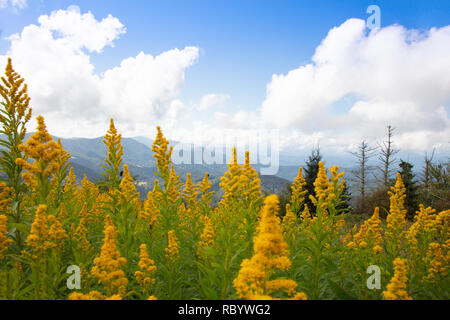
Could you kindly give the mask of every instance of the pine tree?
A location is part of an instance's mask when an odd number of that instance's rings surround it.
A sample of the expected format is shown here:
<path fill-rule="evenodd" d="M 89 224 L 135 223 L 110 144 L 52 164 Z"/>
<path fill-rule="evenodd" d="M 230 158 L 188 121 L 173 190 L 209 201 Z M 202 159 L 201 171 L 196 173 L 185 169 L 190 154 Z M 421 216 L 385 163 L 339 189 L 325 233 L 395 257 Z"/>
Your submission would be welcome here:
<path fill-rule="evenodd" d="M 412 170 L 413 166 L 412 164 L 402 160 L 400 160 L 399 166 L 401 169 L 400 173 L 404 184 L 406 189 L 406 194 L 405 205 L 408 212 L 407 217 L 412 220 L 415 214 L 419 207 L 418 202 L 418 185 L 415 179 L 415 175 Z"/>

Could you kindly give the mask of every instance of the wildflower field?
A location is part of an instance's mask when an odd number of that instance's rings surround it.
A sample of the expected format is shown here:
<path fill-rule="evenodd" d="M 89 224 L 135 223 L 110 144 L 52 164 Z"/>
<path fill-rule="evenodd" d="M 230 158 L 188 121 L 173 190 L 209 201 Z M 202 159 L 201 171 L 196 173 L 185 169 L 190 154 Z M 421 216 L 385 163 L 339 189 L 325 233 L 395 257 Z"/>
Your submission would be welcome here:
<path fill-rule="evenodd" d="M 0 162 L 5 178 L 0 185 L 0 299 L 57 299 L 88 300 L 112 299 L 365 299 L 449 299 L 450 225 L 450 210 L 440 212 L 421 206 L 413 222 L 407 221 L 404 203 L 405 189 L 400 174 L 390 192 L 390 208 L 386 219 L 381 219 L 379 209 L 375 210 L 372 217 L 360 225 L 350 225 L 346 222 L 348 213 L 338 209 L 343 200 L 344 174 L 335 166 L 328 169 L 321 162 L 315 186 L 316 197 L 307 194 L 301 167 L 292 187 L 292 197 L 286 207 L 286 216 L 280 217 L 280 202 L 276 195 L 262 196 L 258 174 L 250 164 L 250 155 L 247 151 L 244 164 L 237 163 L 236 148 L 220 185 L 225 194 L 217 206 L 210 205 L 213 194 L 208 176 L 194 184 L 189 174 L 183 184 L 171 161 L 172 149 L 160 128 L 151 148 L 157 161 L 157 181 L 145 201 L 141 202 L 127 166 L 122 160 L 121 135 L 117 132 L 112 119 L 104 140 L 107 157 L 104 164 L 105 181 L 97 185 L 84 177 L 79 184 L 69 163 L 70 155 L 58 141 L 54 141 L 48 132 L 42 115 L 37 117 L 37 131 L 25 142 L 25 125 L 33 118 L 25 82 L 13 69 L 10 60 L 0 86 L 1 100 L 0 114 L 2 151 Z M 71 265 L 80 269 L 80 285 L 75 288 L 68 287 Z M 379 270 L 379 280 L 371 280 L 367 269 Z M 306 198 L 311 198 L 315 210 L 304 204 Z"/>

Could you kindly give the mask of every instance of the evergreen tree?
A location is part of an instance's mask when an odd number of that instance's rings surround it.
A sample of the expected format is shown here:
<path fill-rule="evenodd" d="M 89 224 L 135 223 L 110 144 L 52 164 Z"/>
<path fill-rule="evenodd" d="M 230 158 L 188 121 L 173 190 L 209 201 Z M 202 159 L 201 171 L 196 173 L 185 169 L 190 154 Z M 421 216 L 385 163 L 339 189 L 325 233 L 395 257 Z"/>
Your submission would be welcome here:
<path fill-rule="evenodd" d="M 319 169 L 319 164 L 322 160 L 322 156 L 320 153 L 320 148 L 318 147 L 317 149 L 313 149 L 311 154 L 308 159 L 305 166 L 304 171 L 305 174 L 304 178 L 306 182 L 306 188 L 308 197 L 305 200 L 306 203 L 312 215 L 315 213 L 315 208 L 310 199 L 309 200 L 309 195 L 316 196 L 314 188 L 314 183 L 317 177 Z"/>
<path fill-rule="evenodd" d="M 341 195 L 342 203 L 337 206 L 336 209 L 341 213 L 346 213 L 350 211 L 351 210 L 350 203 L 351 199 L 351 195 L 350 191 L 346 182 L 344 182 L 344 187 L 343 191 Z"/>
<path fill-rule="evenodd" d="M 412 164 L 402 160 L 400 160 L 399 168 L 401 168 L 400 173 L 405 186 L 406 190 L 405 206 L 408 211 L 408 218 L 412 220 L 415 214 L 419 207 L 418 204 L 418 185 L 415 179 L 415 175 L 412 170 L 413 166 Z"/>

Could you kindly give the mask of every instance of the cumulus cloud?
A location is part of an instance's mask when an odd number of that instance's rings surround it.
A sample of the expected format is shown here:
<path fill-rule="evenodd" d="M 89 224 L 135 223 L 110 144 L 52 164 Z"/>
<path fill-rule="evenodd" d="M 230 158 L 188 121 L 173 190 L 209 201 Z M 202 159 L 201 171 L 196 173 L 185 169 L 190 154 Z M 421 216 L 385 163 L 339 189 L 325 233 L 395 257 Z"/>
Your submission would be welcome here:
<path fill-rule="evenodd" d="M 304 133 L 324 132 L 330 141 L 337 137 L 343 138 L 340 143 L 349 143 L 344 139 L 381 138 L 388 123 L 398 128 L 400 147 L 418 149 L 430 148 L 433 144 L 446 143 L 450 134 L 450 121 L 448 115 L 448 104 L 450 100 L 450 61 L 447 54 L 450 50 L 450 26 L 432 29 L 422 32 L 407 29 L 397 24 L 368 32 L 364 21 L 359 19 L 349 19 L 341 25 L 330 30 L 327 36 L 317 48 L 310 64 L 304 65 L 283 75 L 274 75 L 271 82 L 267 85 L 267 96 L 262 105 L 261 115 L 263 120 L 280 128 L 293 128 Z M 334 106 L 350 95 L 356 98 L 344 113 L 337 111 Z"/>
<path fill-rule="evenodd" d="M 129 134 L 137 133 L 144 134 L 158 122 L 175 117 L 182 108 L 182 104 L 177 98 L 184 83 L 185 69 L 196 62 L 199 50 L 195 47 L 187 47 L 183 49 L 173 49 L 154 56 L 141 52 L 137 56 L 124 59 L 118 66 L 105 71 L 102 75 L 96 74 L 91 59 L 91 53 L 102 53 L 106 46 L 113 47 L 116 40 L 127 31 L 124 25 L 116 18 L 110 15 L 98 21 L 91 12 L 81 14 L 79 8 L 71 7 L 67 10 L 60 10 L 39 17 L 38 24 L 26 26 L 21 33 L 10 36 L 11 45 L 6 55 L 0 57 L 0 65 L 5 65 L 7 57 L 12 57 L 14 67 L 27 81 L 35 115 L 43 113 L 53 134 L 65 136 L 98 136 L 104 134 L 110 116 L 115 118 Z"/>
<path fill-rule="evenodd" d="M 230 95 L 226 94 L 207 94 L 202 97 L 200 102 L 198 106 L 196 107 L 200 110 L 206 110 L 212 107 L 217 106 L 223 106 L 223 105 L 230 97 Z"/>
<path fill-rule="evenodd" d="M 0 8 L 4 8 L 10 6 L 16 9 L 23 9 L 27 7 L 27 0 L 0 0 Z"/>

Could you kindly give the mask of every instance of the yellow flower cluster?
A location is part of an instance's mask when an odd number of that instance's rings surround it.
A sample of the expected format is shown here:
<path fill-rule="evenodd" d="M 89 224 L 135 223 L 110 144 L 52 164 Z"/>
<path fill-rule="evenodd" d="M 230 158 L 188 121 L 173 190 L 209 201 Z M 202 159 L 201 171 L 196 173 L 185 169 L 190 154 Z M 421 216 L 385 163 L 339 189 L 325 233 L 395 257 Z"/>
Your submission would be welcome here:
<path fill-rule="evenodd" d="M 123 147 L 121 144 L 121 134 L 118 134 L 117 130 L 115 127 L 113 119 L 110 119 L 110 126 L 108 131 L 103 140 L 103 141 L 107 147 L 108 151 L 107 157 L 105 161 L 109 167 L 107 171 L 108 176 L 112 184 L 112 187 L 117 187 L 119 182 L 119 168 L 121 164 L 122 160 L 123 152 Z"/>
<path fill-rule="evenodd" d="M 283 232 L 286 233 L 292 233 L 296 231 L 297 225 L 297 215 L 292 212 L 291 208 L 291 204 L 287 203 L 289 204 L 286 204 L 286 213 L 284 217 L 283 216 L 282 224 Z"/>
<path fill-rule="evenodd" d="M 253 206 L 257 201 L 261 199 L 262 196 L 260 184 L 260 179 L 255 169 L 251 166 L 250 161 L 250 155 L 249 151 L 245 151 L 245 159 L 244 164 L 241 171 L 240 182 L 242 191 L 242 196 L 244 200 L 249 206 Z"/>
<path fill-rule="evenodd" d="M 408 294 L 407 289 L 407 283 L 408 279 L 407 274 L 408 274 L 407 267 L 407 259 L 397 258 L 394 261 L 394 277 L 390 281 L 390 282 L 387 286 L 387 290 L 383 291 L 383 295 L 386 300 L 413 300 Z"/>
<path fill-rule="evenodd" d="M 6 79 L 5 77 L 1 77 L 3 84 L 0 81 L 0 95 L 4 100 L 8 113 L 12 115 L 17 113 L 18 118 L 14 119 L 18 122 L 24 119 L 24 123 L 28 122 L 31 117 L 32 110 L 29 107 L 30 98 L 27 93 L 27 86 L 24 82 L 24 79 L 14 70 L 12 66 L 12 62 L 11 58 L 8 58 L 8 62 L 5 71 Z M 0 118 L 4 119 L 4 116 L 0 114 Z M 23 139 L 23 136 L 20 138 Z"/>
<path fill-rule="evenodd" d="M 323 162 L 319 162 L 319 168 L 318 172 L 317 177 L 314 183 L 314 188 L 316 196 L 315 197 L 311 195 L 309 197 L 313 204 L 318 208 L 320 208 L 324 214 L 328 208 L 328 206 L 333 199 L 334 199 L 336 195 L 333 191 L 333 186 L 328 178 Z"/>
<path fill-rule="evenodd" d="M 80 292 L 75 292 L 69 295 L 69 300 L 87 300 L 85 301 L 92 300 L 122 300 L 121 296 L 116 294 L 109 297 L 107 297 L 99 292 L 97 291 L 92 291 L 87 294 L 79 293 Z"/>
<path fill-rule="evenodd" d="M 204 248 L 208 247 L 212 247 L 214 243 L 215 234 L 213 225 L 211 220 L 208 216 L 204 216 L 204 228 L 202 233 L 200 237 L 201 241 L 199 243 L 199 251 L 201 251 L 203 247 Z"/>
<path fill-rule="evenodd" d="M 51 224 L 48 235 L 49 239 L 53 242 L 56 247 L 60 248 L 64 247 L 62 242 L 63 240 L 68 238 L 68 237 L 61 223 L 55 216 L 51 215 L 48 218 L 48 220 Z"/>
<path fill-rule="evenodd" d="M 156 281 L 152 277 L 153 273 L 157 270 L 153 260 L 149 258 L 147 250 L 147 246 L 145 244 L 141 244 L 140 249 L 140 259 L 138 265 L 141 270 L 135 271 L 135 277 L 139 284 L 144 288 L 148 288 Z"/>
<path fill-rule="evenodd" d="M 128 165 L 124 164 L 123 167 L 123 176 L 121 180 L 119 185 L 120 197 L 120 201 L 124 204 L 131 204 L 134 208 L 138 208 L 140 207 L 139 196 L 138 192 L 136 190 L 135 184 L 133 183 L 133 179 L 130 174 L 128 169 Z"/>
<path fill-rule="evenodd" d="M 8 249 L 8 247 L 12 242 L 12 240 L 7 238 L 7 226 L 6 221 L 7 223 L 7 217 L 4 215 L 0 215 L 0 259 L 2 259 Z"/>
<path fill-rule="evenodd" d="M 91 244 L 90 243 L 87 238 L 88 232 L 86 224 L 86 218 L 82 217 L 79 222 L 77 229 L 72 233 L 72 237 L 76 242 L 76 246 L 79 251 L 85 254 L 89 254 L 92 250 L 93 249 Z"/>
<path fill-rule="evenodd" d="M 239 165 L 237 158 L 236 148 L 232 148 L 232 155 L 228 167 L 228 171 L 220 178 L 221 182 L 219 184 L 224 191 L 224 195 L 220 201 L 220 205 L 222 208 L 241 207 L 249 208 L 256 207 L 262 198 L 260 183 L 260 179 L 257 172 L 250 164 L 250 155 L 248 150 L 245 155 L 245 161 L 243 165 Z"/>
<path fill-rule="evenodd" d="M 426 259 L 428 262 L 429 266 L 428 270 L 428 274 L 425 279 L 430 282 L 437 282 L 441 278 L 447 277 L 450 260 L 450 254 L 444 255 L 443 249 L 439 243 L 433 242 L 429 246 L 429 250 L 428 250 Z"/>
<path fill-rule="evenodd" d="M 158 192 L 155 187 L 152 192 L 148 192 L 146 201 L 145 199 L 143 203 L 143 208 L 139 212 L 138 218 L 142 221 L 151 229 L 157 224 L 158 218 L 160 214 L 159 206 L 155 203 L 154 199 L 154 195 Z M 157 179 L 156 181 L 155 186 L 157 183 Z"/>
<path fill-rule="evenodd" d="M 0 182 L 0 212 L 4 212 L 11 201 L 10 194 L 12 190 L 7 185 L 5 182 Z"/>
<path fill-rule="evenodd" d="M 99 282 L 103 284 L 108 294 L 118 294 L 122 296 L 125 294 L 128 281 L 123 270 L 121 268 L 127 263 L 126 259 L 122 257 L 116 247 L 116 240 L 117 230 L 112 221 L 109 215 L 106 218 L 106 223 L 104 231 L 105 235 L 101 249 L 100 256 L 94 259 L 94 265 L 91 270 L 92 275 L 98 278 Z"/>
<path fill-rule="evenodd" d="M 303 177 L 303 169 L 304 168 L 300 167 L 298 173 L 298 174 L 291 186 L 291 207 L 293 212 L 298 213 L 302 210 L 303 204 L 304 203 L 307 192 L 305 188 L 306 184 L 306 182 Z"/>
<path fill-rule="evenodd" d="M 406 195 L 406 189 L 403 183 L 400 173 L 398 173 L 396 182 L 389 192 L 390 198 L 390 210 L 386 220 L 387 221 L 386 232 L 386 237 L 392 244 L 394 256 L 396 254 L 400 247 L 402 241 L 405 237 L 406 229 L 406 214 L 407 212 L 405 208 L 404 203 Z"/>
<path fill-rule="evenodd" d="M 20 158 L 16 159 L 16 163 L 22 166 L 27 172 L 22 173 L 22 176 L 26 183 L 31 187 L 36 187 L 39 180 L 46 179 L 56 172 L 59 169 L 56 160 L 59 156 L 61 151 L 57 143 L 56 143 L 48 132 L 42 116 L 38 116 L 37 119 L 38 125 L 37 130 L 28 140 L 25 145 L 23 144 L 18 147 L 28 157 L 34 159 L 34 162 L 31 164 L 24 159 Z"/>
<path fill-rule="evenodd" d="M 383 230 L 381 226 L 381 221 L 379 217 L 379 208 L 377 207 L 374 212 L 373 216 L 369 219 L 364 222 L 359 231 L 359 232 L 354 235 L 354 241 L 358 246 L 360 248 L 372 248 L 376 254 L 381 253 L 382 249 L 381 244 L 383 240 L 382 234 Z M 350 247 L 353 245 L 349 244 L 347 245 Z"/>
<path fill-rule="evenodd" d="M 195 187 L 200 197 L 199 201 L 199 206 L 204 210 L 208 210 L 210 206 L 214 191 L 208 191 L 212 188 L 212 184 L 209 179 L 209 173 L 205 173 L 203 180 L 199 181 Z"/>
<path fill-rule="evenodd" d="M 152 151 L 156 154 L 152 155 L 156 158 L 158 171 L 162 175 L 161 177 L 167 182 L 169 175 L 169 168 L 171 161 L 171 156 L 173 151 L 173 147 L 169 147 L 169 142 L 164 136 L 162 132 L 160 127 L 158 125 L 157 130 L 157 135 L 155 140 L 152 146 Z"/>
<path fill-rule="evenodd" d="M 39 205 L 36 211 L 35 217 L 31 227 L 30 233 L 26 240 L 28 246 L 32 249 L 34 253 L 33 258 L 37 258 L 50 248 L 54 247 L 56 245 L 50 241 L 49 232 L 47 212 L 47 205 Z"/>
<path fill-rule="evenodd" d="M 177 175 L 173 164 L 172 164 L 166 188 L 167 197 L 170 203 L 174 203 L 175 202 L 179 199 L 182 187 L 182 183 L 179 176 Z"/>
<path fill-rule="evenodd" d="M 238 164 L 237 157 L 236 148 L 232 148 L 232 155 L 230 161 L 228 165 L 228 171 L 224 175 L 224 176 L 220 178 L 220 186 L 224 191 L 224 195 L 220 202 L 221 207 L 226 207 L 234 204 L 235 200 L 239 198 L 240 194 L 239 193 L 239 183 L 241 170 L 241 166 Z"/>
<path fill-rule="evenodd" d="M 170 230 L 168 233 L 168 244 L 167 248 L 165 248 L 166 257 L 167 261 L 171 262 L 175 262 L 179 257 L 179 249 L 178 240 L 177 238 L 174 230 Z"/>
<path fill-rule="evenodd" d="M 186 202 L 189 208 L 194 209 L 195 209 L 196 205 L 197 195 L 195 188 L 195 186 L 192 181 L 190 172 L 189 174 L 188 172 L 184 189 L 182 193 L 183 197 L 183 198 Z"/>
<path fill-rule="evenodd" d="M 261 211 L 260 221 L 257 228 L 257 233 L 254 239 L 254 253 L 251 259 L 246 259 L 242 262 L 240 270 L 237 277 L 233 282 L 235 288 L 240 298 L 249 299 L 256 299 L 267 298 L 274 292 L 282 291 L 291 296 L 295 293 L 297 286 L 296 282 L 288 279 L 270 280 L 269 277 L 275 270 L 286 270 L 290 268 L 291 262 L 287 255 L 288 254 L 287 245 L 282 236 L 280 224 L 280 220 L 277 215 L 278 211 L 279 201 L 277 195 L 271 195 L 266 198 L 263 209 Z"/>

